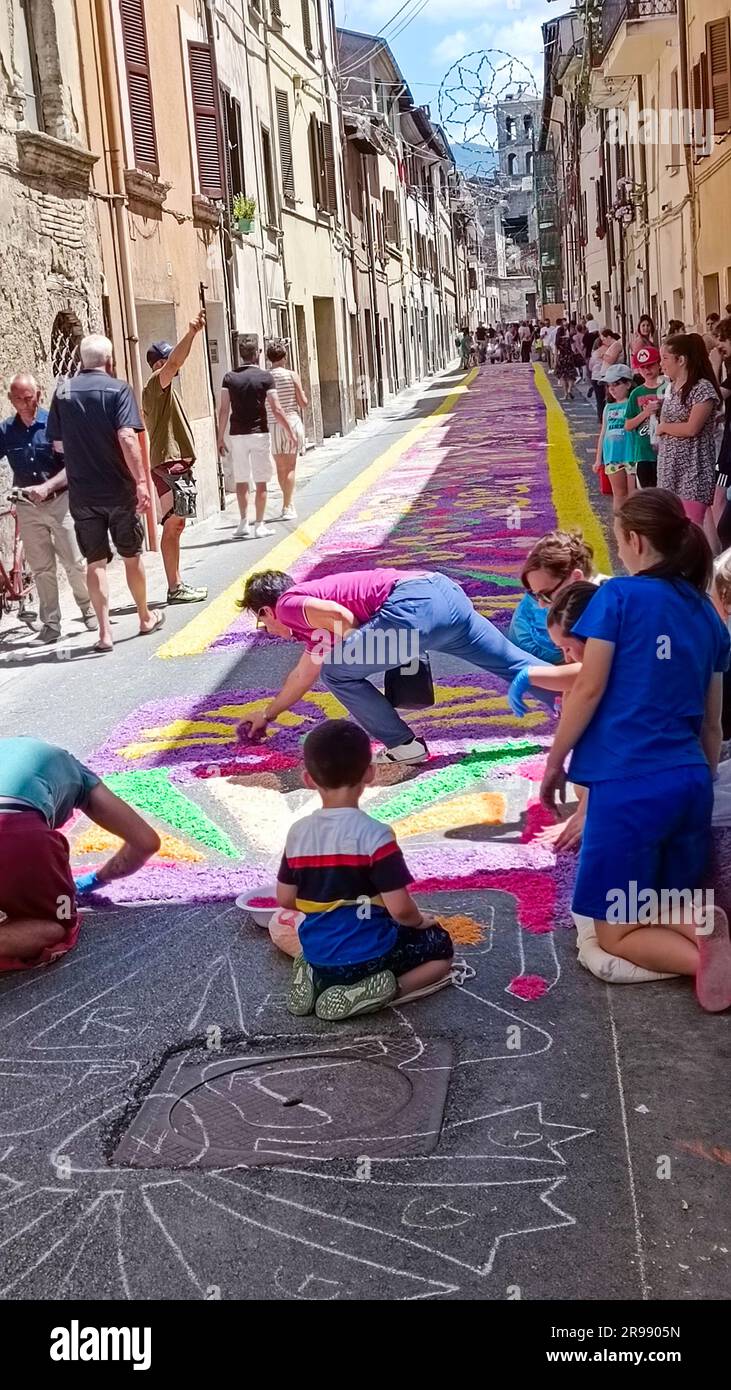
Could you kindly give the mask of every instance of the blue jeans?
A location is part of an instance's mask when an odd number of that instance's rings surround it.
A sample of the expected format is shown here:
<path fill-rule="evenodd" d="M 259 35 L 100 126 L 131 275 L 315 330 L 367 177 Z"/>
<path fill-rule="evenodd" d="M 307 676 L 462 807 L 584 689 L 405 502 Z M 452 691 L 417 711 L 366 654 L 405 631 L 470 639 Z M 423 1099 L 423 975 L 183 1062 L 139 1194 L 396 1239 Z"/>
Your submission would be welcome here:
<path fill-rule="evenodd" d="M 412 738 L 414 732 L 368 678 L 402 663 L 372 658 L 373 648 L 387 647 L 387 640 L 374 641 L 375 634 L 395 634 L 395 645 L 402 633 L 403 650 L 411 650 L 412 634 L 418 634 L 418 649 L 422 658 L 433 651 L 456 657 L 502 678 L 509 683 L 524 666 L 544 664 L 512 644 L 495 626 L 477 612 L 459 585 L 440 573 L 432 573 L 427 576 L 399 581 L 377 614 L 343 641 L 337 662 L 325 661 L 320 669 L 323 682 L 371 737 L 391 748 Z"/>

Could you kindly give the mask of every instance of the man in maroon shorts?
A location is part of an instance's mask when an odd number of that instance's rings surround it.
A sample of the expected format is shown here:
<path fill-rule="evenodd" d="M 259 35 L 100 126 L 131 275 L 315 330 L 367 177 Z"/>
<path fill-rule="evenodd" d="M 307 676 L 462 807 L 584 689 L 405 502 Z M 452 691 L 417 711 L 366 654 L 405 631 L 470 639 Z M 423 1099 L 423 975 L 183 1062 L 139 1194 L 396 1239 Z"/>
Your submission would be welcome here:
<path fill-rule="evenodd" d="M 96 775 L 61 748 L 33 738 L 0 738 L 0 973 L 48 964 L 74 947 L 80 931 L 77 897 L 138 870 L 161 846 L 158 834 L 139 814 L 105 787 Z M 68 842 L 59 831 L 76 808 L 123 841 L 118 851 L 97 870 L 74 881 L 70 867 Z"/>

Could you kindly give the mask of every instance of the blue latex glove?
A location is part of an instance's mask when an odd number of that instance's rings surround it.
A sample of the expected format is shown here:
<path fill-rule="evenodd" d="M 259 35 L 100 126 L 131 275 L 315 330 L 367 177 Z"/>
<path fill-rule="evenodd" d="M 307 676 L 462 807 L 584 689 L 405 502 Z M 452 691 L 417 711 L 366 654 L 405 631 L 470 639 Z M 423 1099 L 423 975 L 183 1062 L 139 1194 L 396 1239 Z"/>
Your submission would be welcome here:
<path fill-rule="evenodd" d="M 523 699 L 526 690 L 530 688 L 529 667 L 524 667 L 518 673 L 511 683 L 507 694 L 508 702 L 513 713 L 518 717 L 523 717 L 529 713 Z"/>
<path fill-rule="evenodd" d="M 91 871 L 78 877 L 74 880 L 75 884 L 76 893 L 78 897 L 82 897 L 96 890 L 100 885 L 98 879 L 98 875 L 96 871 Z"/>

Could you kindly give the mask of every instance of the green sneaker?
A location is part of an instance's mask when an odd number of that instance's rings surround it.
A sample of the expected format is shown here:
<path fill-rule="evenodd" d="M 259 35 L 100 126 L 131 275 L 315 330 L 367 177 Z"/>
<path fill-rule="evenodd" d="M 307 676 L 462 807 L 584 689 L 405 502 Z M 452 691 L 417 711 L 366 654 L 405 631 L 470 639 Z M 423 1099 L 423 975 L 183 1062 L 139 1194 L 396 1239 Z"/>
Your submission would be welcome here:
<path fill-rule="evenodd" d="M 320 994 L 315 1005 L 315 1013 L 321 1020 L 338 1021 L 357 1014 L 373 1012 L 387 1005 L 397 994 L 397 982 L 394 973 L 385 969 L 351 985 L 337 985 L 329 987 Z"/>
<path fill-rule="evenodd" d="M 305 1016 L 310 1014 L 314 1011 L 315 1003 L 315 990 L 312 970 L 305 960 L 303 955 L 299 955 L 294 961 L 289 992 L 287 1002 L 287 1008 L 290 1013 L 296 1016 Z"/>
<path fill-rule="evenodd" d="M 207 598 L 208 590 L 206 587 L 195 587 L 183 582 L 173 590 L 168 590 L 167 600 L 168 604 L 181 604 L 203 602 Z"/>

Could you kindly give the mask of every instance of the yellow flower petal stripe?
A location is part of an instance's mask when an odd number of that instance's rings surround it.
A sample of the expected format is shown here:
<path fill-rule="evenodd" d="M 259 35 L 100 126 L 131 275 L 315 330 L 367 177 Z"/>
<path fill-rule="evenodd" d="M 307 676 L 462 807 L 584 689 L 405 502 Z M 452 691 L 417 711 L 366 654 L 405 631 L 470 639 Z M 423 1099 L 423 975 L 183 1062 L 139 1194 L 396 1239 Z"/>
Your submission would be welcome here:
<path fill-rule="evenodd" d="M 612 574 L 612 566 L 602 527 L 592 508 L 572 442 L 568 422 L 542 366 L 534 363 L 535 383 L 546 409 L 547 447 L 549 473 L 554 504 L 559 528 L 567 530 L 579 528 L 593 549 L 595 568 L 605 574 Z"/>
<path fill-rule="evenodd" d="M 466 826 L 487 824 L 494 825 L 501 824 L 504 820 L 506 809 L 506 798 L 499 793 L 487 792 L 458 797 L 396 820 L 391 824 L 398 839 Z"/>
<path fill-rule="evenodd" d="M 477 375 L 476 367 L 464 379 L 462 383 L 448 394 L 429 415 L 418 421 L 407 434 L 391 446 L 349 484 L 294 532 L 269 552 L 265 558 L 267 568 L 287 571 L 358 498 L 364 495 L 387 470 L 432 427 L 439 417 L 449 413 Z M 200 655 L 228 628 L 239 615 L 237 603 L 248 575 L 263 567 L 263 558 L 244 573 L 199 614 L 156 650 L 155 656 L 164 659 Z"/>

